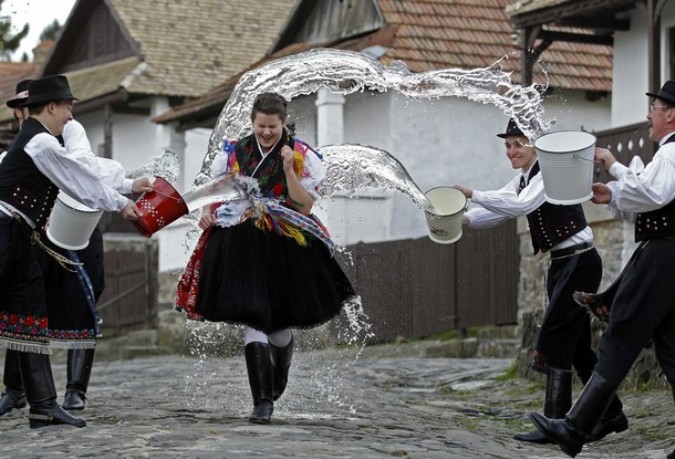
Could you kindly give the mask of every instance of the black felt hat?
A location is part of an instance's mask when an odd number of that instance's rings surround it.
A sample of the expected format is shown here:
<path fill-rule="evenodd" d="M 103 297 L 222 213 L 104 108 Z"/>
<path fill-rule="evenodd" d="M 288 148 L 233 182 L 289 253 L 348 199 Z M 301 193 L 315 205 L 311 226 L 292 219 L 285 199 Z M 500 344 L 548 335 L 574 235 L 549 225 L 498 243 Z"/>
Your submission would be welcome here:
<path fill-rule="evenodd" d="M 671 80 L 667 80 L 657 94 L 647 92 L 646 95 L 662 100 L 670 105 L 675 107 L 675 81 Z"/>
<path fill-rule="evenodd" d="M 511 118 L 508 123 L 506 130 L 506 132 L 501 134 L 497 134 L 497 136 L 501 138 L 505 138 L 511 136 L 523 136 L 525 135 L 516 123 L 514 119 L 512 118 Z"/>
<path fill-rule="evenodd" d="M 67 78 L 63 75 L 50 75 L 42 78 L 31 81 L 28 88 L 29 95 L 26 106 L 32 107 L 42 105 L 52 101 L 65 100 L 76 100 L 71 91 Z"/>
<path fill-rule="evenodd" d="M 16 89 L 16 95 L 11 99 L 6 102 L 7 106 L 11 108 L 20 108 L 25 106 L 29 95 L 28 88 L 29 84 L 32 80 L 26 79 L 28 80 L 23 80 L 17 84 Z"/>

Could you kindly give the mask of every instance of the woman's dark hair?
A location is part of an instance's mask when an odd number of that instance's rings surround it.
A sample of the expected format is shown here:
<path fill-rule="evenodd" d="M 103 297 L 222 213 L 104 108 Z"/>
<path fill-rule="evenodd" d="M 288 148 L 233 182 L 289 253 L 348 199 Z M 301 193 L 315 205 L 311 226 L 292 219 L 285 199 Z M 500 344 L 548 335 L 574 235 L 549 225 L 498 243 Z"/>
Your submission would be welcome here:
<path fill-rule="evenodd" d="M 260 112 L 269 115 L 278 115 L 285 124 L 287 117 L 287 102 L 280 94 L 268 92 L 260 94 L 254 99 L 251 115 L 251 121 L 253 122 L 257 113 Z"/>

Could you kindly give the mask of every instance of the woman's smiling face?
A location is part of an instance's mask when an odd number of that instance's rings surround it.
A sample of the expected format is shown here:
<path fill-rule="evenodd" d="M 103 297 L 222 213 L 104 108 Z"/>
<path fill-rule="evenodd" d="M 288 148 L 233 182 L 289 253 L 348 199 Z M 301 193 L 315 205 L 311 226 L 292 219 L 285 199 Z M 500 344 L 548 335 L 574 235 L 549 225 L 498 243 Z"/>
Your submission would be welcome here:
<path fill-rule="evenodd" d="M 266 114 L 258 111 L 255 115 L 253 122 L 253 130 L 261 148 L 268 150 L 275 146 L 282 136 L 283 121 L 278 114 Z"/>

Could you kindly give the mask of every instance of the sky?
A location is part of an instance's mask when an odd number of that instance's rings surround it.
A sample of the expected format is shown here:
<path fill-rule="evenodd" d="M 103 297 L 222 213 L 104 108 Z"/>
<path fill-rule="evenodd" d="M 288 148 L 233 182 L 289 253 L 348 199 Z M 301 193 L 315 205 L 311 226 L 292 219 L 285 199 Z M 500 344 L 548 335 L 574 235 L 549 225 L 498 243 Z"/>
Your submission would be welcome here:
<path fill-rule="evenodd" d="M 20 31 L 24 24 L 28 23 L 30 26 L 29 34 L 22 40 L 20 48 L 13 54 L 12 61 L 20 61 L 23 53 L 26 52 L 31 60 L 32 58 L 32 50 L 38 43 L 40 35 L 44 28 L 50 24 L 56 19 L 63 25 L 67 19 L 70 12 L 76 1 L 77 0 L 4 0 L 0 14 L 11 17 L 13 34 Z"/>

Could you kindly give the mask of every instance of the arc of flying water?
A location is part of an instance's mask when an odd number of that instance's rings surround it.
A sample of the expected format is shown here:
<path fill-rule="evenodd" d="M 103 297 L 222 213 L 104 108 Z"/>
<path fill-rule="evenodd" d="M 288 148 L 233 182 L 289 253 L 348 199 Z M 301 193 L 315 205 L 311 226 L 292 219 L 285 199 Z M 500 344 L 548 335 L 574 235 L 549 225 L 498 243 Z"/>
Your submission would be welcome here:
<path fill-rule="evenodd" d="M 162 153 L 152 158 L 144 165 L 138 168 L 126 172 L 125 176 L 126 178 L 135 179 L 145 176 L 160 176 L 167 180 L 170 183 L 175 183 L 180 173 L 180 169 L 178 155 L 167 147 Z"/>
<path fill-rule="evenodd" d="M 404 167 L 394 156 L 377 148 L 359 145 L 347 144 L 345 145 L 328 145 L 318 149 L 322 155 L 326 170 L 326 177 L 319 188 L 323 196 L 332 196 L 335 192 L 342 191 L 352 196 L 359 188 L 395 189 L 410 197 L 417 206 L 425 210 L 434 207 L 410 177 Z"/>
<path fill-rule="evenodd" d="M 536 138 L 547 127 L 542 120 L 541 94 L 532 86 L 520 86 L 511 83 L 510 73 L 501 71 L 499 61 L 491 67 L 469 70 L 445 69 L 421 73 L 411 73 L 401 60 L 385 66 L 378 61 L 358 52 L 330 49 L 316 49 L 275 60 L 244 74 L 240 79 L 223 109 L 209 140 L 208 149 L 201 168 L 194 181 L 195 187 L 209 180 L 209 166 L 220 150 L 224 139 L 241 137 L 250 131 L 248 119 L 254 97 L 261 92 L 277 92 L 289 100 L 300 95 L 312 94 L 322 87 L 326 87 L 333 92 L 346 95 L 367 89 L 383 92 L 393 89 L 412 99 L 428 99 L 446 96 L 465 97 L 470 100 L 495 106 L 514 119 L 524 133 L 530 138 Z"/>

